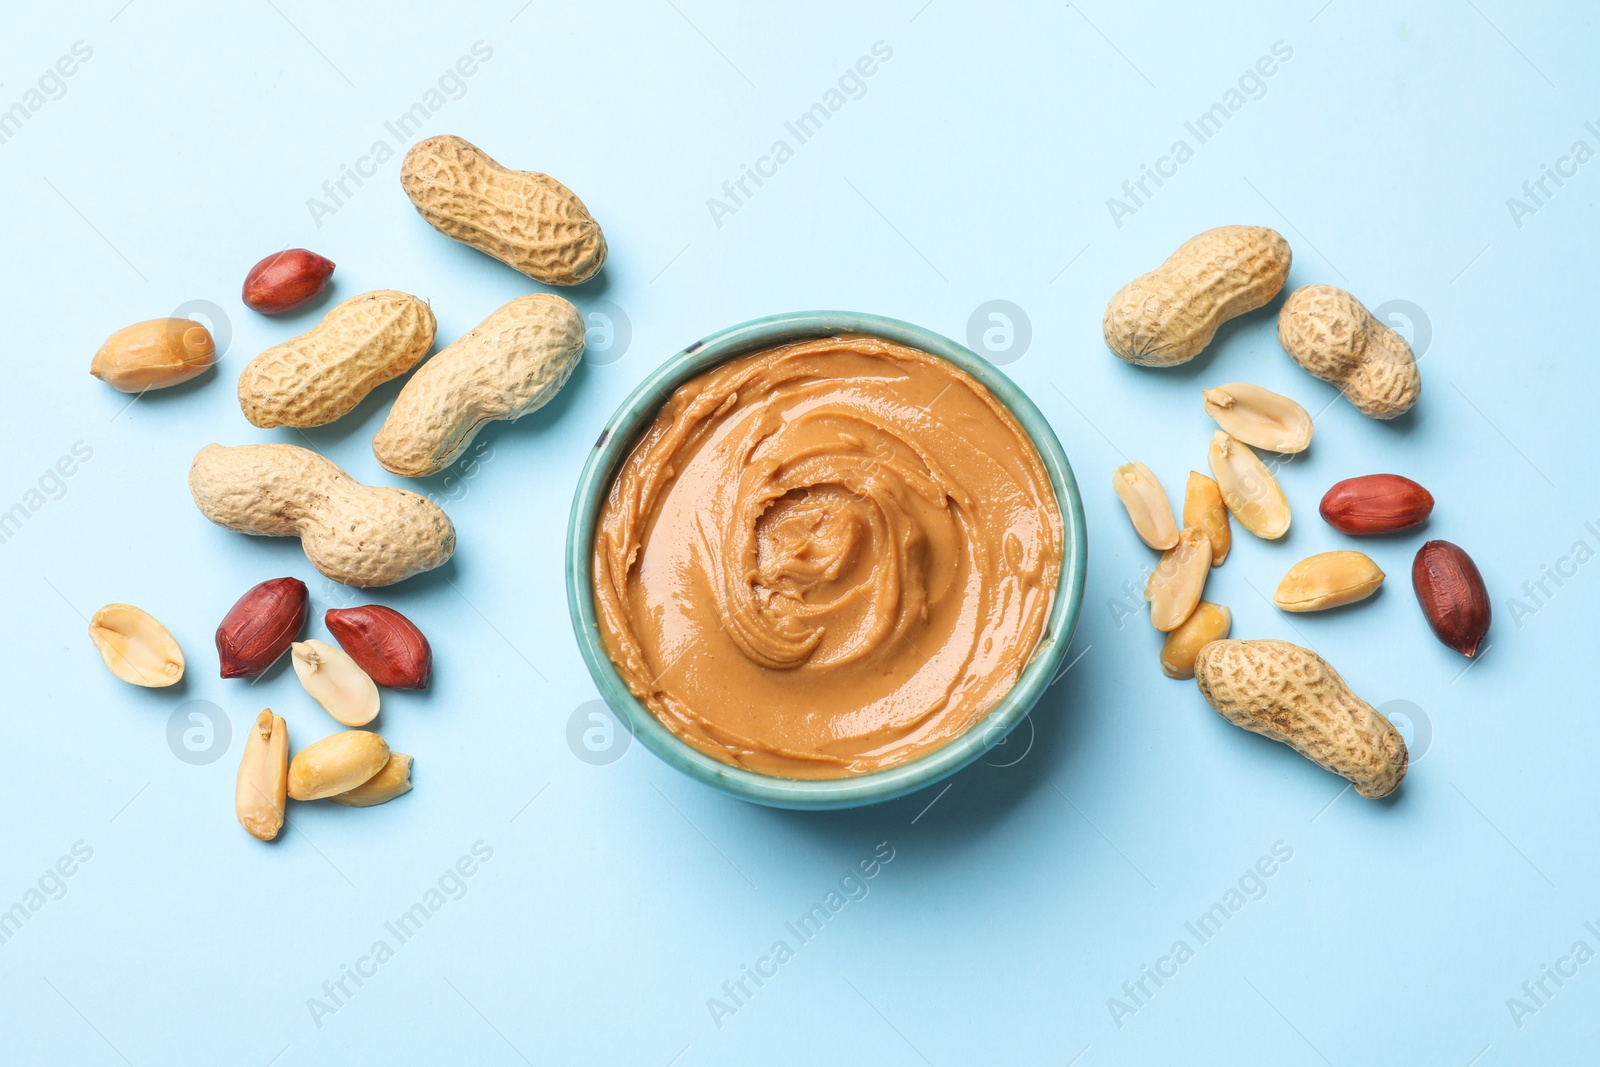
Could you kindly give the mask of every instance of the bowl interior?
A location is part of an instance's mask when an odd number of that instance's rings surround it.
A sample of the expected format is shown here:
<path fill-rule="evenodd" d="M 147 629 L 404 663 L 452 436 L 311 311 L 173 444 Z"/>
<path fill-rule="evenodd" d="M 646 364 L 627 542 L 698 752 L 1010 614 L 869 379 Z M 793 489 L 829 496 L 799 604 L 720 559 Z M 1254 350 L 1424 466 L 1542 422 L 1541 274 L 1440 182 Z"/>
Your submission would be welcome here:
<path fill-rule="evenodd" d="M 843 808 L 884 801 L 910 793 L 956 772 L 999 743 L 1028 712 L 1054 678 L 1067 649 L 1080 612 L 1085 578 L 1086 541 L 1081 500 L 1072 470 L 1052 428 L 1031 400 L 994 366 L 948 338 L 900 320 L 854 312 L 816 311 L 771 316 L 740 324 L 696 342 L 665 361 L 632 392 L 602 430 L 580 474 L 569 523 L 566 574 L 569 611 L 580 650 L 601 695 L 640 741 L 666 762 L 697 779 L 748 801 L 788 808 Z M 592 597 L 592 546 L 599 509 L 623 460 L 672 392 L 687 380 L 734 357 L 790 342 L 854 332 L 881 337 L 950 361 L 983 384 L 1014 414 L 1037 448 L 1056 495 L 1063 522 L 1063 558 L 1058 586 L 1041 640 L 1013 688 L 979 722 L 942 747 L 899 766 L 849 778 L 797 780 L 764 775 L 724 763 L 683 742 L 633 696 L 611 662 L 600 637 Z"/>

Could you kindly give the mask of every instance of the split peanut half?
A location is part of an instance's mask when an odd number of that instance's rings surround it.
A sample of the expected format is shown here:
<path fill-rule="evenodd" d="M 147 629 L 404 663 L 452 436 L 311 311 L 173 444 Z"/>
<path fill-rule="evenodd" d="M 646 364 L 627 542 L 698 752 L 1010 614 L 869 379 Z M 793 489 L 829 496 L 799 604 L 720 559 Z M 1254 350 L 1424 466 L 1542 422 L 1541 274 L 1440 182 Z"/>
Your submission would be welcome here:
<path fill-rule="evenodd" d="M 328 797 L 331 802 L 347 806 L 372 806 L 385 803 L 410 791 L 412 787 L 410 779 L 413 757 L 402 753 L 391 753 L 384 767 L 368 781 L 347 792 Z"/>
<path fill-rule="evenodd" d="M 215 364 L 217 356 L 214 338 L 204 326 L 188 318 L 167 318 L 144 321 L 121 329 L 111 335 L 92 359 L 90 373 L 120 391 L 134 393 L 171 387 L 193 379 Z"/>
<path fill-rule="evenodd" d="M 1223 431 L 1218 431 L 1213 437 L 1209 451 L 1209 463 L 1224 503 L 1235 518 L 1250 532 L 1265 539 L 1277 539 L 1287 532 L 1291 519 L 1290 506 L 1275 477 L 1249 447 Z"/>
<path fill-rule="evenodd" d="M 288 739 L 285 720 L 267 708 L 261 712 L 247 735 L 236 781 L 236 815 L 241 825 L 253 836 L 264 841 L 274 840 L 283 826 L 287 792 L 288 756 Z"/>
<path fill-rule="evenodd" d="M 1126 509 L 1135 531 L 1148 547 L 1159 550 L 1167 550 L 1177 543 L 1178 530 L 1168 498 L 1159 481 L 1147 465 L 1140 463 L 1127 463 L 1114 470 L 1114 490 Z"/>
<path fill-rule="evenodd" d="M 1216 482 L 1212 479 L 1192 470 L 1187 481 L 1182 518 L 1184 527 L 1196 527 L 1206 533 L 1212 548 L 1212 566 L 1219 566 L 1228 555 L 1231 545 L 1231 531 L 1227 510 Z"/>
<path fill-rule="evenodd" d="M 1360 551 L 1341 550 L 1316 554 L 1300 561 L 1290 568 L 1276 589 L 1273 600 L 1278 608 L 1291 612 L 1310 612 L 1336 607 L 1362 600 L 1376 592 L 1386 576 L 1372 559 Z"/>
<path fill-rule="evenodd" d="M 1202 600 L 1185 622 L 1169 633 L 1160 654 L 1160 663 L 1165 674 L 1173 679 L 1189 679 L 1194 677 L 1195 662 L 1202 648 L 1213 641 L 1226 638 L 1231 630 L 1231 612 L 1227 607 Z"/>
<path fill-rule="evenodd" d="M 1279 453 L 1299 453 L 1309 446 L 1313 433 L 1312 419 L 1301 405 L 1288 398 L 1253 384 L 1238 382 L 1207 389 L 1203 392 L 1205 410 L 1230 436 L 1249 445 Z"/>
<path fill-rule="evenodd" d="M 389 758 L 388 745 L 380 735 L 366 731 L 350 730 L 328 736 L 308 746 L 295 755 L 289 766 L 287 786 L 288 796 L 299 801 L 322 799 L 349 792 L 369 780 L 383 769 Z"/>
<path fill-rule="evenodd" d="M 1186 528 L 1178 534 L 1177 543 L 1164 554 L 1147 581 L 1144 597 L 1150 602 L 1151 622 L 1159 632 L 1171 632 L 1183 624 L 1197 608 L 1212 564 L 1212 549 L 1205 533 L 1195 528 Z"/>
<path fill-rule="evenodd" d="M 149 613 L 129 604 L 113 603 L 103 607 L 90 619 L 89 634 L 108 668 L 116 677 L 131 684 L 152 688 L 168 687 L 182 679 L 186 662 L 180 647 L 167 629 Z"/>
<path fill-rule="evenodd" d="M 294 670 L 305 690 L 340 724 L 351 727 L 363 726 L 369 723 L 378 715 L 380 708 L 380 695 L 374 682 L 345 651 L 319 640 L 312 639 L 290 645 Z"/>

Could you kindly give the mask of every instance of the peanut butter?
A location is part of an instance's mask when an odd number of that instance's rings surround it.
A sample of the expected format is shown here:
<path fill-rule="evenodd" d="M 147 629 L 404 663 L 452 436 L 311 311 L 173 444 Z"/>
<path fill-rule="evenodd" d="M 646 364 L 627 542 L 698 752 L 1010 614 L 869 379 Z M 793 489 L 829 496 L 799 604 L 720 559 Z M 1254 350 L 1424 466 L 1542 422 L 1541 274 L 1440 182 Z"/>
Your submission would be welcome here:
<path fill-rule="evenodd" d="M 595 604 L 605 647 L 632 692 L 674 733 L 706 754 L 757 772 L 790 778 L 840 778 L 900 765 L 939 747 L 965 731 L 1010 690 L 1040 640 L 1059 580 L 1063 534 L 1060 510 L 1039 454 L 1016 420 L 982 385 L 949 362 L 875 337 L 849 336 L 790 344 L 737 358 L 678 387 L 624 462 L 602 507 L 594 547 Z"/>

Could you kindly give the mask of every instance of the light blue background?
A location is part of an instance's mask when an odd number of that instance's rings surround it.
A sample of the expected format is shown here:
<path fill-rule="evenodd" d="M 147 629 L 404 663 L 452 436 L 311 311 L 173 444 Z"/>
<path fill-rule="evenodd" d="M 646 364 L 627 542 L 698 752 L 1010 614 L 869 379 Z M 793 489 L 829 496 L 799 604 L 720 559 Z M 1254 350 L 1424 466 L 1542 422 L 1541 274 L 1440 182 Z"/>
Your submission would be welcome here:
<path fill-rule="evenodd" d="M 0 149 L 6 339 L 1 505 L 42 503 L 0 547 L 10 699 L 0 720 L 0 908 L 18 901 L 78 841 L 94 854 L 0 950 L 0 1057 L 9 1063 L 934 1063 L 1560 1064 L 1597 1059 L 1600 962 L 1588 962 L 1518 1027 L 1506 1002 L 1600 923 L 1595 827 L 1600 739 L 1591 680 L 1600 563 L 1582 566 L 1532 614 L 1514 620 L 1511 599 L 1581 542 L 1600 550 L 1593 444 L 1596 162 L 1518 223 L 1506 202 L 1581 139 L 1600 149 L 1594 17 L 1580 5 L 1349 0 L 1213 5 L 827 3 L 759 16 L 732 2 L 382 4 L 383 15 L 296 0 L 216 4 L 106 1 L 14 8 L 0 43 L 0 107 L 10 107 L 78 40 L 94 54 Z M 596 697 L 566 623 L 560 550 L 576 472 L 605 417 L 652 365 L 704 333 L 769 312 L 831 306 L 894 315 L 964 339 L 974 308 L 1012 300 L 1031 322 L 1031 346 L 1007 368 L 1054 423 L 1085 489 L 1092 569 L 1071 667 L 1009 744 L 939 789 L 866 811 L 807 815 L 749 807 L 687 781 L 636 746 L 610 766 L 581 762 L 566 741 L 572 711 Z M 368 597 L 319 582 L 293 540 L 248 539 L 211 526 L 191 505 L 184 472 L 201 444 L 305 440 L 245 423 L 232 384 L 251 356 L 314 323 L 320 311 L 266 320 L 237 302 L 242 274 L 265 253 L 304 244 L 339 262 L 333 297 L 392 287 L 430 299 L 446 342 L 533 283 L 422 224 L 400 190 L 395 157 L 317 226 L 306 202 L 367 152 L 395 120 L 480 40 L 494 53 L 423 128 L 462 134 L 511 166 L 550 171 L 577 191 L 604 225 L 612 251 L 602 279 L 569 295 L 625 309 L 632 343 L 613 363 L 586 365 L 547 410 L 483 434 L 491 455 L 469 476 L 427 480 L 457 523 L 461 549 L 445 570 Z M 1199 388 L 1241 378 L 1289 393 L 1319 415 L 1313 449 L 1281 472 L 1298 520 L 1281 544 L 1242 535 L 1207 593 L 1235 611 L 1235 634 L 1314 644 L 1370 702 L 1411 701 L 1430 734 L 1395 801 L 1367 802 L 1291 751 L 1231 727 L 1155 666 L 1159 640 L 1123 593 L 1151 562 L 1110 493 L 1109 471 L 1126 458 L 1148 461 L 1175 495 L 1210 438 Z M 254 686 L 215 678 L 213 627 L 245 587 L 285 573 L 311 580 L 315 609 L 376 599 L 408 612 L 433 638 L 438 680 L 426 694 L 385 694 L 382 732 L 416 758 L 415 793 L 376 810 L 300 805 L 275 846 L 246 837 L 230 805 L 242 731 L 270 703 L 302 744 L 332 727 L 282 666 Z M 1248 317 L 1187 368 L 1161 374 L 1122 365 L 1103 349 L 1099 318 L 1108 294 L 1202 228 L 1238 221 L 1276 226 L 1295 248 L 1291 285 L 1332 282 L 1368 302 L 1411 301 L 1431 330 L 1419 408 L 1392 426 L 1368 421 L 1282 356 L 1269 310 Z M 1458 541 L 1480 562 L 1497 612 L 1489 650 L 1473 667 L 1427 633 L 1408 585 L 1418 534 L 1365 544 L 1392 580 L 1357 610 L 1287 619 L 1264 599 L 1294 559 L 1345 544 L 1314 512 L 1333 480 L 1378 469 L 1417 477 L 1440 501 L 1424 535 Z M 233 337 L 218 372 L 133 404 L 84 373 L 106 334 L 198 299 L 221 307 Z M 134 690 L 100 667 L 84 618 L 116 599 L 143 605 L 169 625 L 190 656 L 180 690 Z M 827 125 L 720 227 L 706 205 L 879 40 L 894 53 Z M 719 1029 L 706 1004 L 883 841 L 895 858 Z M 320 1028 L 307 1005 L 480 840 L 494 856 Z M 309 440 L 360 479 L 392 485 L 368 449 L 398 382 Z M 187 699 L 225 708 L 233 739 L 215 763 L 188 765 L 168 746 L 167 722 Z M 1280 841 L 1294 857 L 1203 947 L 1185 930 Z M 1184 129 L 1281 40 L 1293 54 L 1205 145 Z M 1182 137 L 1195 155 L 1118 227 L 1105 202 Z M 1197 954 L 1118 1027 L 1106 1002 L 1182 938 Z M 93 451 L 53 498 L 27 495 L 80 440 Z"/>

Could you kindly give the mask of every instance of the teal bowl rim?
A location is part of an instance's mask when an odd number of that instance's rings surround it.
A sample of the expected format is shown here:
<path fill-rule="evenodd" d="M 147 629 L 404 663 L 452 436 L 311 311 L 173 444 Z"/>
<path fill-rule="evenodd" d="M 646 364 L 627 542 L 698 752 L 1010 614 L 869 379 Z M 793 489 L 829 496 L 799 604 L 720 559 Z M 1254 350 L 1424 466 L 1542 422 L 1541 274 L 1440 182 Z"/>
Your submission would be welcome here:
<path fill-rule="evenodd" d="M 934 784 L 971 764 L 1000 742 L 1027 715 L 1053 681 L 1082 611 L 1087 549 L 1082 501 L 1072 470 L 1053 428 L 1028 396 L 992 364 L 940 334 L 898 319 L 846 311 L 807 311 L 762 317 L 724 329 L 686 347 L 653 370 L 628 396 L 603 428 L 579 475 L 568 526 L 566 576 L 569 613 L 580 652 L 601 695 L 637 739 L 669 765 L 691 777 L 741 799 L 770 806 L 797 809 L 849 808 L 891 800 Z M 1063 557 L 1060 579 L 1045 631 L 1017 682 L 986 716 L 945 745 L 907 763 L 876 772 L 842 779 L 787 779 L 738 768 L 699 751 L 675 735 L 631 694 L 603 647 L 592 598 L 592 546 L 598 512 L 617 472 L 636 440 L 674 390 L 689 379 L 735 357 L 790 342 L 842 334 L 865 334 L 881 337 L 948 360 L 983 384 L 1014 414 L 1037 448 L 1052 484 L 1063 520 Z"/>

